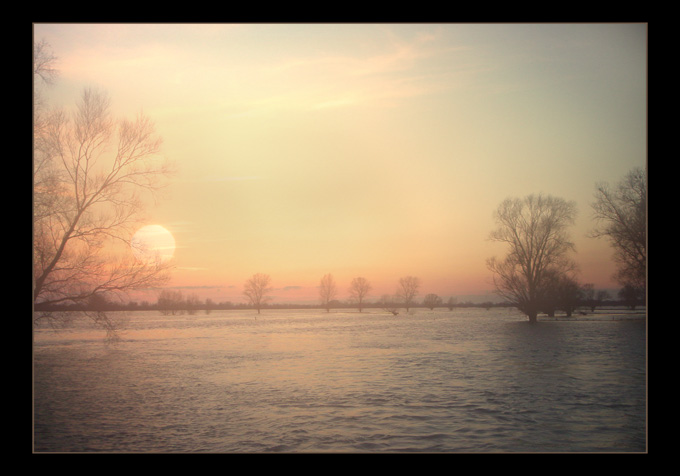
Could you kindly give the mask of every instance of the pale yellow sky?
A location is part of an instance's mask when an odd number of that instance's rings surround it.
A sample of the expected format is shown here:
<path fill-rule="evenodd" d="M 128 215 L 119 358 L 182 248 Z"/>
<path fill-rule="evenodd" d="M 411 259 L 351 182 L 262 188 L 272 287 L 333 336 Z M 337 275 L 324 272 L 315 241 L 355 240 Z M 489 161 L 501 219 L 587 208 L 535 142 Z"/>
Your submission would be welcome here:
<path fill-rule="evenodd" d="M 141 110 L 152 119 L 164 140 L 163 154 L 178 170 L 159 202 L 148 210 L 151 222 L 171 230 L 177 245 L 172 285 L 217 301 L 240 301 L 243 282 L 254 273 L 271 274 L 275 300 L 316 301 L 318 281 L 326 273 L 334 274 L 343 300 L 352 277 L 363 276 L 374 284 L 373 298 L 394 292 L 399 278 L 408 274 L 422 278 L 421 296 L 432 291 L 444 297 L 486 294 L 491 288 L 486 259 L 505 250 L 486 239 L 494 227 L 492 213 L 503 199 L 542 192 L 578 202 L 579 218 L 572 232 L 583 283 L 592 282 L 599 288 L 614 288 L 610 245 L 585 236 L 593 225 L 591 208 L 595 182 L 616 182 L 633 167 L 646 165 L 647 27 L 643 24 L 88 24 L 35 24 L 34 39 L 46 39 L 59 59 L 60 78 L 48 92 L 52 103 L 71 106 L 86 86 L 108 92 L 116 115 L 130 117 Z"/>

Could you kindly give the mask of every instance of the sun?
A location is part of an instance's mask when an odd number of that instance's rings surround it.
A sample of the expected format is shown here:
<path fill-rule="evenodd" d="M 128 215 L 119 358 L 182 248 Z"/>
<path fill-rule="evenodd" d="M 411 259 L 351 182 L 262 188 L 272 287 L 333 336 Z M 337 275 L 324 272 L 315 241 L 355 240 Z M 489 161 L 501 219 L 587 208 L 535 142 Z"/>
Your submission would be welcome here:
<path fill-rule="evenodd" d="M 175 240 L 171 232 L 160 225 L 148 225 L 139 229 L 133 236 L 130 244 L 134 255 L 136 259 L 146 261 L 159 260 L 163 262 L 170 260 L 173 257 L 176 245 Z"/>

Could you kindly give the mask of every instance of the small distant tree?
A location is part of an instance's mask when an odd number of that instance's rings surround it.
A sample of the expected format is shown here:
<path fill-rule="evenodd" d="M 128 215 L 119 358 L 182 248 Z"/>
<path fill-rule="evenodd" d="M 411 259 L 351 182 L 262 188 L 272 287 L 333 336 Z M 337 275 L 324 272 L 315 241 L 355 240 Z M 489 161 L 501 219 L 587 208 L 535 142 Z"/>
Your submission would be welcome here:
<path fill-rule="evenodd" d="M 583 304 L 592 310 L 590 312 L 594 312 L 596 306 L 595 299 L 595 291 L 593 283 L 587 283 L 582 286 Z"/>
<path fill-rule="evenodd" d="M 634 311 L 638 305 L 644 302 L 644 295 L 641 289 L 635 285 L 629 284 L 619 290 L 618 296 L 628 308 Z"/>
<path fill-rule="evenodd" d="M 182 312 L 182 308 L 184 307 L 184 300 L 182 292 L 178 290 L 164 290 L 159 293 L 157 303 L 157 307 L 160 313 L 164 315 L 174 315 Z"/>
<path fill-rule="evenodd" d="M 411 276 L 400 278 L 398 292 L 397 290 L 397 295 L 408 313 L 410 307 L 414 304 L 415 298 L 418 294 L 420 283 L 419 278 Z"/>
<path fill-rule="evenodd" d="M 366 298 L 372 287 L 368 280 L 362 277 L 357 277 L 352 280 L 349 288 L 350 300 L 357 304 L 360 313 L 364 306 L 364 302 Z"/>
<path fill-rule="evenodd" d="M 450 311 L 452 311 L 457 305 L 457 298 L 450 296 L 447 302 L 447 306 Z"/>
<path fill-rule="evenodd" d="M 331 274 L 327 274 L 322 277 L 320 281 L 319 292 L 321 299 L 322 304 L 327 311 L 330 312 L 331 303 L 337 295 L 337 287 L 334 279 Z"/>
<path fill-rule="evenodd" d="M 582 286 L 583 304 L 589 308 L 593 313 L 598 306 L 600 306 L 607 299 L 609 299 L 609 293 L 605 290 L 600 290 L 596 291 L 592 283 L 587 283 Z"/>
<path fill-rule="evenodd" d="M 423 301 L 423 305 L 431 310 L 442 305 L 443 301 L 442 300 L 438 295 L 432 293 L 426 295 Z"/>
<path fill-rule="evenodd" d="M 540 293 L 538 295 L 537 300 L 539 304 L 539 311 L 546 314 L 550 317 L 554 317 L 556 312 L 559 307 L 559 288 L 561 284 L 561 275 L 558 270 L 553 269 L 549 269 L 544 271 Z"/>
<path fill-rule="evenodd" d="M 567 275 L 563 275 L 560 281 L 560 285 L 558 289 L 558 307 L 570 318 L 583 301 L 584 297 L 583 290 L 575 278 Z"/>
<path fill-rule="evenodd" d="M 201 306 L 200 298 L 196 294 L 188 295 L 185 301 L 185 304 L 188 314 L 193 315 L 196 313 Z"/>
<path fill-rule="evenodd" d="M 256 309 L 258 314 L 260 314 L 261 307 L 270 299 L 265 295 L 272 290 L 269 286 L 271 280 L 269 275 L 257 273 L 245 282 L 243 294 L 248 298 L 251 305 Z"/>
<path fill-rule="evenodd" d="M 571 317 L 573 313 L 584 301 L 585 294 L 582 288 L 573 276 L 553 270 L 548 270 L 545 275 L 543 290 L 542 296 L 540 300 L 540 310 L 549 316 L 554 317 L 556 310 L 563 310 L 567 316 Z"/>

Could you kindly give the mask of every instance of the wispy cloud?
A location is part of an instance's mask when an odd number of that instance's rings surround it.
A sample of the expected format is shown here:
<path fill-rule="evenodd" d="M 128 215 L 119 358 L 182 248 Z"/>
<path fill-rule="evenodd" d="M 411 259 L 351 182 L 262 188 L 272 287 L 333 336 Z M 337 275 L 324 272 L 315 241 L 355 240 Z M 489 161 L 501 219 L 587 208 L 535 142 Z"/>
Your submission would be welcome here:
<path fill-rule="evenodd" d="M 388 105 L 392 101 L 439 91 L 454 84 L 451 80 L 451 56 L 465 49 L 439 46 L 436 34 L 426 33 L 407 40 L 392 39 L 368 54 L 337 54 L 288 58 L 276 64 L 264 66 L 261 73 L 266 77 L 275 78 L 296 86 L 281 89 L 281 93 L 261 97 L 255 103 L 256 107 L 266 108 L 289 107 L 316 110 L 354 106 L 370 103 Z"/>
<path fill-rule="evenodd" d="M 285 292 L 299 290 L 303 289 L 303 287 L 302 286 L 294 285 L 288 285 L 290 286 L 286 286 L 279 288 L 275 288 L 272 290 L 277 291 L 281 291 Z"/>

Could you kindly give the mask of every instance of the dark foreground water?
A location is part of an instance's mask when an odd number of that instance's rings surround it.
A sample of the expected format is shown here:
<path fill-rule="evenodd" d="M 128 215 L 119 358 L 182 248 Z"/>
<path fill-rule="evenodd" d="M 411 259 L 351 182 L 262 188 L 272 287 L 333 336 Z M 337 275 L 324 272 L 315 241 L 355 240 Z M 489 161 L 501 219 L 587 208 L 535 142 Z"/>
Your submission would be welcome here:
<path fill-rule="evenodd" d="M 188 316 L 163 316 L 154 311 L 114 315 L 129 322 L 120 344 L 106 345 L 101 331 L 91 330 L 88 321 L 76 320 L 64 329 L 38 328 L 34 334 L 34 452 L 607 452 L 646 452 L 646 326 L 644 320 L 615 320 L 551 321 L 530 325 L 515 310 L 418 310 L 411 315 L 392 316 L 382 312 L 265 311 L 256 318 L 254 312 L 224 311 Z"/>

